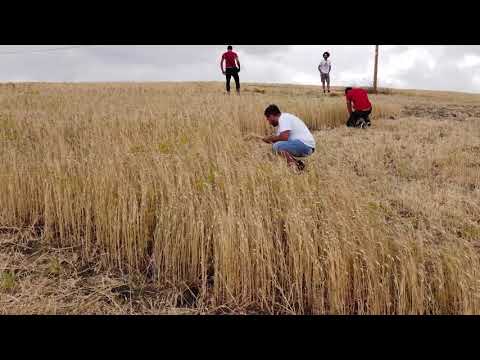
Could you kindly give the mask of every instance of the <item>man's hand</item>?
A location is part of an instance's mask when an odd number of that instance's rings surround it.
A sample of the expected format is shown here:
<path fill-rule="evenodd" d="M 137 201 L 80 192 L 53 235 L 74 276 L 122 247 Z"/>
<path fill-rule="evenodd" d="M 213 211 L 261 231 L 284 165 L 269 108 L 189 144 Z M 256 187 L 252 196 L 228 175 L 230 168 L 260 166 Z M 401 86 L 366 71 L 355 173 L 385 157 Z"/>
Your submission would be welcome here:
<path fill-rule="evenodd" d="M 275 143 L 281 141 L 288 141 L 289 139 L 290 134 L 290 130 L 282 132 L 279 136 L 272 136 L 264 138 L 263 141 L 270 144 Z"/>

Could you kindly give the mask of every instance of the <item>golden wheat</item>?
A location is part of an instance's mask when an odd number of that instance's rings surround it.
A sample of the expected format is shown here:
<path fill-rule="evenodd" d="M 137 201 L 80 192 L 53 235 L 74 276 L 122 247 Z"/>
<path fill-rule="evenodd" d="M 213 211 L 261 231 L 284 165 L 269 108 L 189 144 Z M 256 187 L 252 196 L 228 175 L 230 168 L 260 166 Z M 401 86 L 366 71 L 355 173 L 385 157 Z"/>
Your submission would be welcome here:
<path fill-rule="evenodd" d="M 385 314 L 480 313 L 478 240 L 480 236 L 479 177 L 478 148 L 479 122 L 471 121 L 458 126 L 453 123 L 406 119 L 399 122 L 385 119 L 398 118 L 401 108 L 393 96 L 374 97 L 373 129 L 361 132 L 344 128 L 346 117 L 343 97 L 323 97 L 309 88 L 264 87 L 262 92 L 246 90 L 240 97 L 222 95 L 220 84 L 178 84 L 27 85 L 0 88 L 0 226 L 35 226 L 42 230 L 43 240 L 64 246 L 77 246 L 86 260 L 101 253 L 104 267 L 145 274 L 166 287 L 187 287 L 196 293 L 196 307 L 206 309 L 222 306 L 237 311 L 302 314 Z M 268 104 L 277 103 L 282 110 L 299 115 L 316 133 L 318 149 L 307 162 L 308 171 L 300 177 L 271 154 L 268 145 L 245 140 L 247 135 L 262 136 L 271 132 L 261 114 Z"/>

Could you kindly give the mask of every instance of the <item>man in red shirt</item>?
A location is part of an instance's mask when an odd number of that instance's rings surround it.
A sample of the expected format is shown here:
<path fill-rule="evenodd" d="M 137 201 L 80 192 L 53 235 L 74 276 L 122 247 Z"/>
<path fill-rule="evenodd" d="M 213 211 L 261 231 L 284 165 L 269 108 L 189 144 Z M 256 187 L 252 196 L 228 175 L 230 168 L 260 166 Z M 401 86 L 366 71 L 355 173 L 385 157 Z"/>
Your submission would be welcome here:
<path fill-rule="evenodd" d="M 230 93 L 230 82 L 232 77 L 234 78 L 236 85 L 236 89 L 237 93 L 240 93 L 240 82 L 239 75 L 240 69 L 240 63 L 238 55 L 234 52 L 232 46 L 228 46 L 227 51 L 222 56 L 220 67 L 221 67 L 222 72 L 226 77 L 226 87 L 227 93 Z"/>
<path fill-rule="evenodd" d="M 371 126 L 371 123 L 369 117 L 372 111 L 372 105 L 369 100 L 368 95 L 366 90 L 359 88 L 346 87 L 345 92 L 347 103 L 347 107 L 350 117 L 347 123 L 347 127 L 354 127 L 365 128 Z M 352 102 L 353 104 L 353 110 L 352 110 Z"/>

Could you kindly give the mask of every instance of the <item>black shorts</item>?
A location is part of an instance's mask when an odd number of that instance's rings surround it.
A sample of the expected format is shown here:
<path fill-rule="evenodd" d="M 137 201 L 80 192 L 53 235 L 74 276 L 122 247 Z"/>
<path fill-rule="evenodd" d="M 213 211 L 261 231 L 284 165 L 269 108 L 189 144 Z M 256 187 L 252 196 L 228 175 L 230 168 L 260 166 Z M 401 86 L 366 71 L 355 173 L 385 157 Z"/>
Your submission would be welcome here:
<path fill-rule="evenodd" d="M 237 68 L 226 68 L 225 70 L 225 74 L 231 76 L 237 75 L 239 73 L 239 69 Z"/>
<path fill-rule="evenodd" d="M 353 111 L 350 117 L 347 122 L 347 126 L 350 127 L 359 127 L 363 124 L 358 120 L 363 119 L 366 125 L 370 127 L 371 123 L 369 116 L 370 116 L 372 112 L 372 109 L 371 109 L 367 111 Z"/>

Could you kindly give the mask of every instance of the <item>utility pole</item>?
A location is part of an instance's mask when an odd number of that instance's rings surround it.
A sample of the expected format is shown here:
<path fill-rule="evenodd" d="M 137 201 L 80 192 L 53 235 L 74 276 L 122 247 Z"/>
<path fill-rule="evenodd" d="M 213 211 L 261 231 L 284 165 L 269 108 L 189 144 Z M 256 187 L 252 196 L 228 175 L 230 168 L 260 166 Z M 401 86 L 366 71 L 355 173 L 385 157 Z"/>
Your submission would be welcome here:
<path fill-rule="evenodd" d="M 373 87 L 374 93 L 377 93 L 377 85 L 378 63 L 378 59 L 379 45 L 375 45 L 375 57 L 374 74 L 374 82 Z"/>

